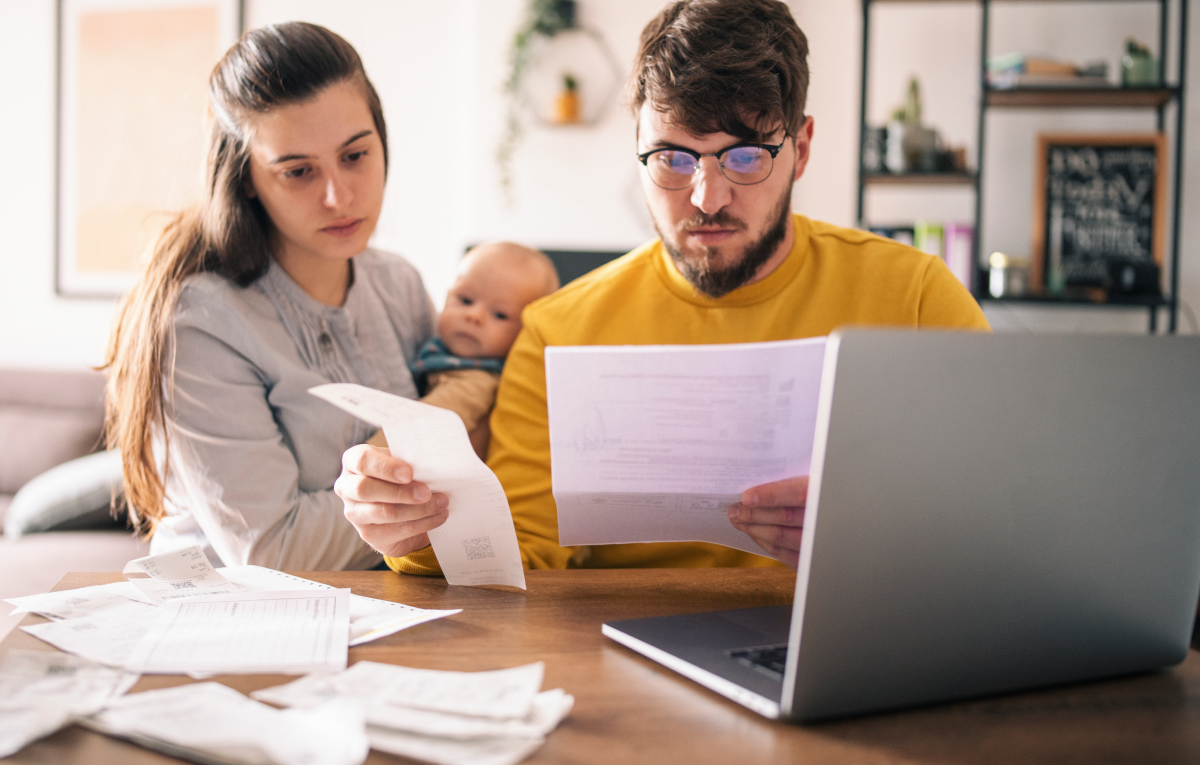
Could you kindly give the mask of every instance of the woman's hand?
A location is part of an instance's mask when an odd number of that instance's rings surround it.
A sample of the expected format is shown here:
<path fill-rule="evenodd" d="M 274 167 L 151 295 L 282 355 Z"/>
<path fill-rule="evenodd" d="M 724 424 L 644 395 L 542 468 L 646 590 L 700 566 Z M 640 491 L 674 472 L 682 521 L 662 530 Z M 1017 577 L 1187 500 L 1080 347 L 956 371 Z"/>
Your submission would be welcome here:
<path fill-rule="evenodd" d="M 425 484 L 414 481 L 412 467 L 383 449 L 363 444 L 348 449 L 343 456 L 343 471 L 335 483 L 334 490 L 344 503 L 344 513 L 365 542 L 387 557 L 402 557 L 429 544 L 427 532 L 441 525 L 448 518 L 448 498 L 442 493 L 433 494 Z"/>
<path fill-rule="evenodd" d="M 809 478 L 802 476 L 765 484 L 748 489 L 741 495 L 741 501 L 729 507 L 728 516 L 733 526 L 746 533 L 756 544 L 794 570 L 797 570 Z"/>

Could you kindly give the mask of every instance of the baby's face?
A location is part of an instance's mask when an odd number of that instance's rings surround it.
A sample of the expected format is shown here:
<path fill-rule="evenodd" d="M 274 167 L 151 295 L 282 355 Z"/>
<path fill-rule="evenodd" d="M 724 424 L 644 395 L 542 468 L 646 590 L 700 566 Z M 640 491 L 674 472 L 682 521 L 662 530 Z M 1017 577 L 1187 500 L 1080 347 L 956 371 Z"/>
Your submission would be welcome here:
<path fill-rule="evenodd" d="M 542 295 L 541 279 L 531 278 L 528 269 L 512 269 L 512 261 L 502 256 L 481 252 L 473 255 L 458 276 L 447 296 L 446 303 L 438 322 L 438 333 L 453 355 L 471 358 L 498 358 L 506 356 L 522 326 L 520 316 L 523 307 Z"/>

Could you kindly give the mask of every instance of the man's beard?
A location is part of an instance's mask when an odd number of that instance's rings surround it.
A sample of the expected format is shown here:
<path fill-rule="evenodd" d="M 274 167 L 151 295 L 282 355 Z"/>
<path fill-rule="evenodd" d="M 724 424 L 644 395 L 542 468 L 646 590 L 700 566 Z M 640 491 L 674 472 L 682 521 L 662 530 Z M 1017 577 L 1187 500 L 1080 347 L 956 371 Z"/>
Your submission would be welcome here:
<path fill-rule="evenodd" d="M 772 214 L 773 222 L 760 238 L 746 246 L 738 260 L 725 267 L 719 267 L 719 247 L 703 247 L 703 255 L 700 259 L 686 257 L 670 238 L 665 236 L 655 219 L 655 225 L 664 246 L 680 274 L 699 291 L 712 298 L 719 298 L 751 281 L 760 267 L 771 258 L 785 238 L 790 219 L 790 185 L 788 191 L 783 195 Z M 706 226 L 719 226 L 744 230 L 745 223 L 722 211 L 712 215 L 698 214 L 679 225 L 676 230 L 683 237 L 688 229 Z"/>

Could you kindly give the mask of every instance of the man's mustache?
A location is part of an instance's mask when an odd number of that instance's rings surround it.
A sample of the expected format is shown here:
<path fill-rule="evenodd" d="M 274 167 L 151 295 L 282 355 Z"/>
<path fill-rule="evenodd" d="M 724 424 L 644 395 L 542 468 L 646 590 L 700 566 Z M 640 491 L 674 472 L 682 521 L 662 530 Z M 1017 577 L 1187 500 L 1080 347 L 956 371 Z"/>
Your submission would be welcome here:
<path fill-rule="evenodd" d="M 747 227 L 744 222 L 728 213 L 722 210 L 714 214 L 699 213 L 678 224 L 677 229 L 680 233 L 684 233 L 692 229 L 706 227 L 718 227 L 744 231 Z"/>

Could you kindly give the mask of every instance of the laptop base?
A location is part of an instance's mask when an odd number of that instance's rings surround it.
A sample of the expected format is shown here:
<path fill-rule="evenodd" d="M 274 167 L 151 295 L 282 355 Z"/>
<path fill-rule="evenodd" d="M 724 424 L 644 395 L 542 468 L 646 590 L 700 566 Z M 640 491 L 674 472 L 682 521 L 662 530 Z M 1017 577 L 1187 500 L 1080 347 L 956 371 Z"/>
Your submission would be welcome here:
<path fill-rule="evenodd" d="M 734 653 L 746 649 L 787 643 L 792 609 L 791 605 L 766 607 L 617 621 L 603 624 L 601 634 L 770 719 L 780 719 L 783 681 L 740 660 Z"/>

